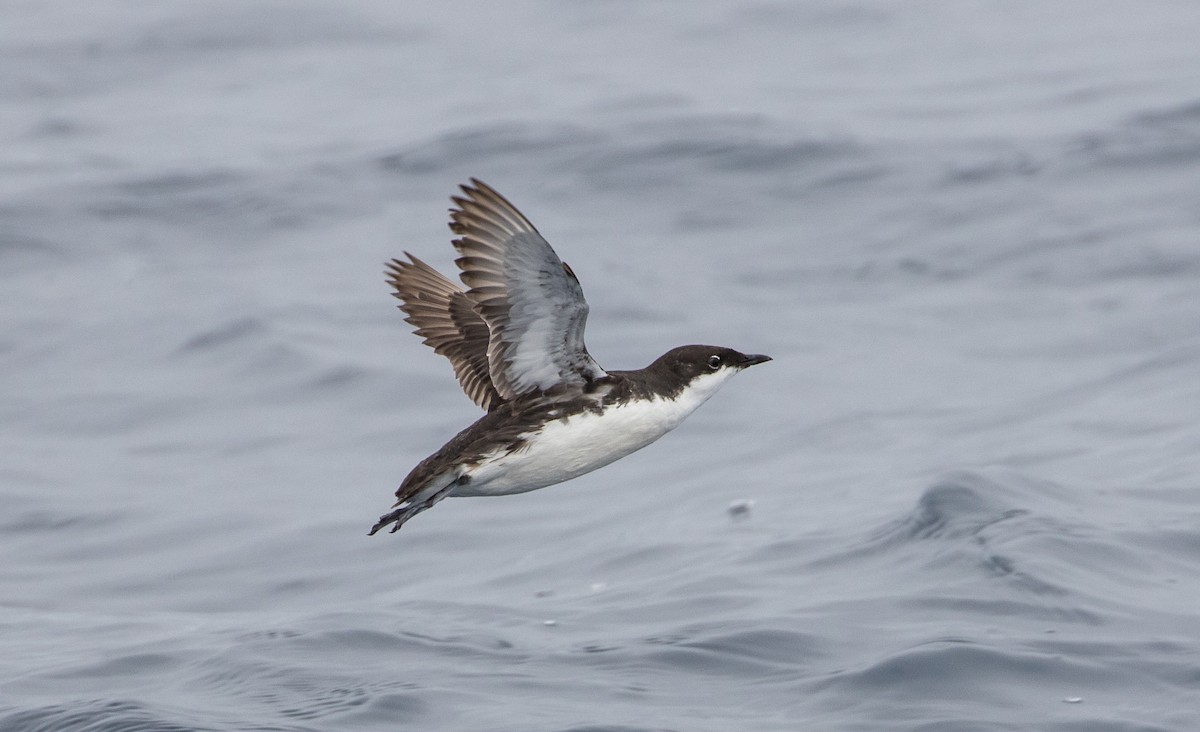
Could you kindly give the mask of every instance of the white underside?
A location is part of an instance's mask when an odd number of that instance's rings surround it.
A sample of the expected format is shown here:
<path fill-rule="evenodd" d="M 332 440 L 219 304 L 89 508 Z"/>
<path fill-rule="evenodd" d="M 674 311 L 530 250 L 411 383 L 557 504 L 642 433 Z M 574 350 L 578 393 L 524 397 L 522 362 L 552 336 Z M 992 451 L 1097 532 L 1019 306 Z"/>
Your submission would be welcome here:
<path fill-rule="evenodd" d="M 499 453 L 463 470 L 470 478 L 469 483 L 454 488 L 450 496 L 494 496 L 526 492 L 558 483 L 597 469 L 646 446 L 676 427 L 708 398 L 734 373 L 735 369 L 724 368 L 717 372 L 699 377 L 674 400 L 632 401 L 624 405 L 611 407 L 602 414 L 584 413 L 546 423 L 540 432 L 526 436 L 527 442 L 523 448 L 508 454 Z"/>

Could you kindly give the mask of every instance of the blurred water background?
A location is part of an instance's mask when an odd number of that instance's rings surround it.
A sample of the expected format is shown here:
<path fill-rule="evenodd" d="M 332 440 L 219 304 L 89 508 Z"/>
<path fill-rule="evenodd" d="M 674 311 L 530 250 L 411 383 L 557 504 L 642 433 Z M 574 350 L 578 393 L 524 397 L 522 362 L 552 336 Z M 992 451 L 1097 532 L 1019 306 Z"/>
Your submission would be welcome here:
<path fill-rule="evenodd" d="M 0 731 L 343 730 L 1049 730 L 1200 730 L 1200 3 L 1182 0 L 697 2 L 325 3 L 308 0 L 5 0 L 0 16 Z M 406 249 L 451 272 L 446 198 L 470 175 L 490 182 L 524 210 L 579 275 L 593 308 L 587 342 L 601 365 L 636 369 L 678 343 L 719 343 L 777 359 L 737 378 L 674 434 L 636 455 L 570 483 L 517 497 L 446 501 L 393 535 L 365 536 L 409 468 L 478 416 L 443 362 L 409 333 L 382 278 L 382 262 Z"/>

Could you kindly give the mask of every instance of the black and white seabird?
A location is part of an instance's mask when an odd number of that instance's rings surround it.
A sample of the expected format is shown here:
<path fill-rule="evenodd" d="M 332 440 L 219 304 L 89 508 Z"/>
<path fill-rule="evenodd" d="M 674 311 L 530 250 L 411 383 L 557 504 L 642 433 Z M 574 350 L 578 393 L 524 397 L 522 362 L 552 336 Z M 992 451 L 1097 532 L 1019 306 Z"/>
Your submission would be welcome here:
<path fill-rule="evenodd" d="M 606 371 L 589 355 L 583 339 L 588 307 L 576 276 L 529 221 L 499 193 L 474 178 L 452 201 L 457 205 L 450 212 L 463 289 L 407 251 L 408 261 L 394 259 L 387 267 L 388 279 L 411 325 L 427 345 L 450 360 L 462 389 L 486 414 L 416 466 L 399 486 L 393 510 L 379 518 L 370 535 L 391 524 L 393 533 L 409 519 L 449 496 L 495 496 L 526 492 L 565 481 L 601 467 L 642 448 L 674 429 L 735 373 L 771 358 L 717 346 L 691 345 L 674 348 L 641 370 Z"/>

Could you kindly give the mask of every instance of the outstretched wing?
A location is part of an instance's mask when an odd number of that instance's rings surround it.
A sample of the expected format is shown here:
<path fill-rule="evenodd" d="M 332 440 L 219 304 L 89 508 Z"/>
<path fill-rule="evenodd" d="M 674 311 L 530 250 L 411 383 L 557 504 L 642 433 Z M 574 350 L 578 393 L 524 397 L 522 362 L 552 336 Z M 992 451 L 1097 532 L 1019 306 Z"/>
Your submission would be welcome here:
<path fill-rule="evenodd" d="M 501 398 L 508 400 L 522 394 L 566 384 L 580 387 L 607 374 L 588 354 L 583 338 L 588 308 L 578 281 L 532 224 L 511 204 L 490 187 L 473 178 L 470 185 L 461 186 L 464 196 L 451 199 L 459 206 L 451 211 L 451 230 L 462 237 L 453 242 L 461 255 L 457 260 L 467 292 L 491 332 L 487 352 L 491 381 Z"/>
<path fill-rule="evenodd" d="M 475 310 L 474 305 L 461 288 L 412 254 L 405 252 L 410 261 L 393 259 L 387 266 L 388 281 L 394 289 L 393 295 L 402 301 L 400 307 L 407 315 L 406 321 L 415 327 L 415 333 L 437 353 L 446 356 L 450 361 L 460 384 L 468 396 L 483 409 L 490 411 L 503 400 L 491 381 L 488 362 L 489 329 L 486 323 Z"/>

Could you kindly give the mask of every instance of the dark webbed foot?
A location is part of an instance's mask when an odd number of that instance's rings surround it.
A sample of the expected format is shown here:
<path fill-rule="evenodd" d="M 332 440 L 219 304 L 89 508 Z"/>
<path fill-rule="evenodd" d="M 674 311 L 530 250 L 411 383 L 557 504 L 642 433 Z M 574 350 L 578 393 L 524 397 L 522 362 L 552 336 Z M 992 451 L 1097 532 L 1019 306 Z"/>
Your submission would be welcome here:
<path fill-rule="evenodd" d="M 381 516 L 368 533 L 369 536 L 373 535 L 383 528 L 395 522 L 395 526 L 391 529 L 391 533 L 396 532 L 411 515 L 415 515 L 416 511 L 412 511 L 413 506 L 403 506 Z"/>
<path fill-rule="evenodd" d="M 453 487 L 453 483 L 420 503 L 412 503 L 408 501 L 402 502 L 390 512 L 382 516 L 371 529 L 367 535 L 373 535 L 386 526 L 393 524 L 389 533 L 394 533 L 399 530 L 406 521 L 421 512 L 431 507 L 444 498 Z"/>

